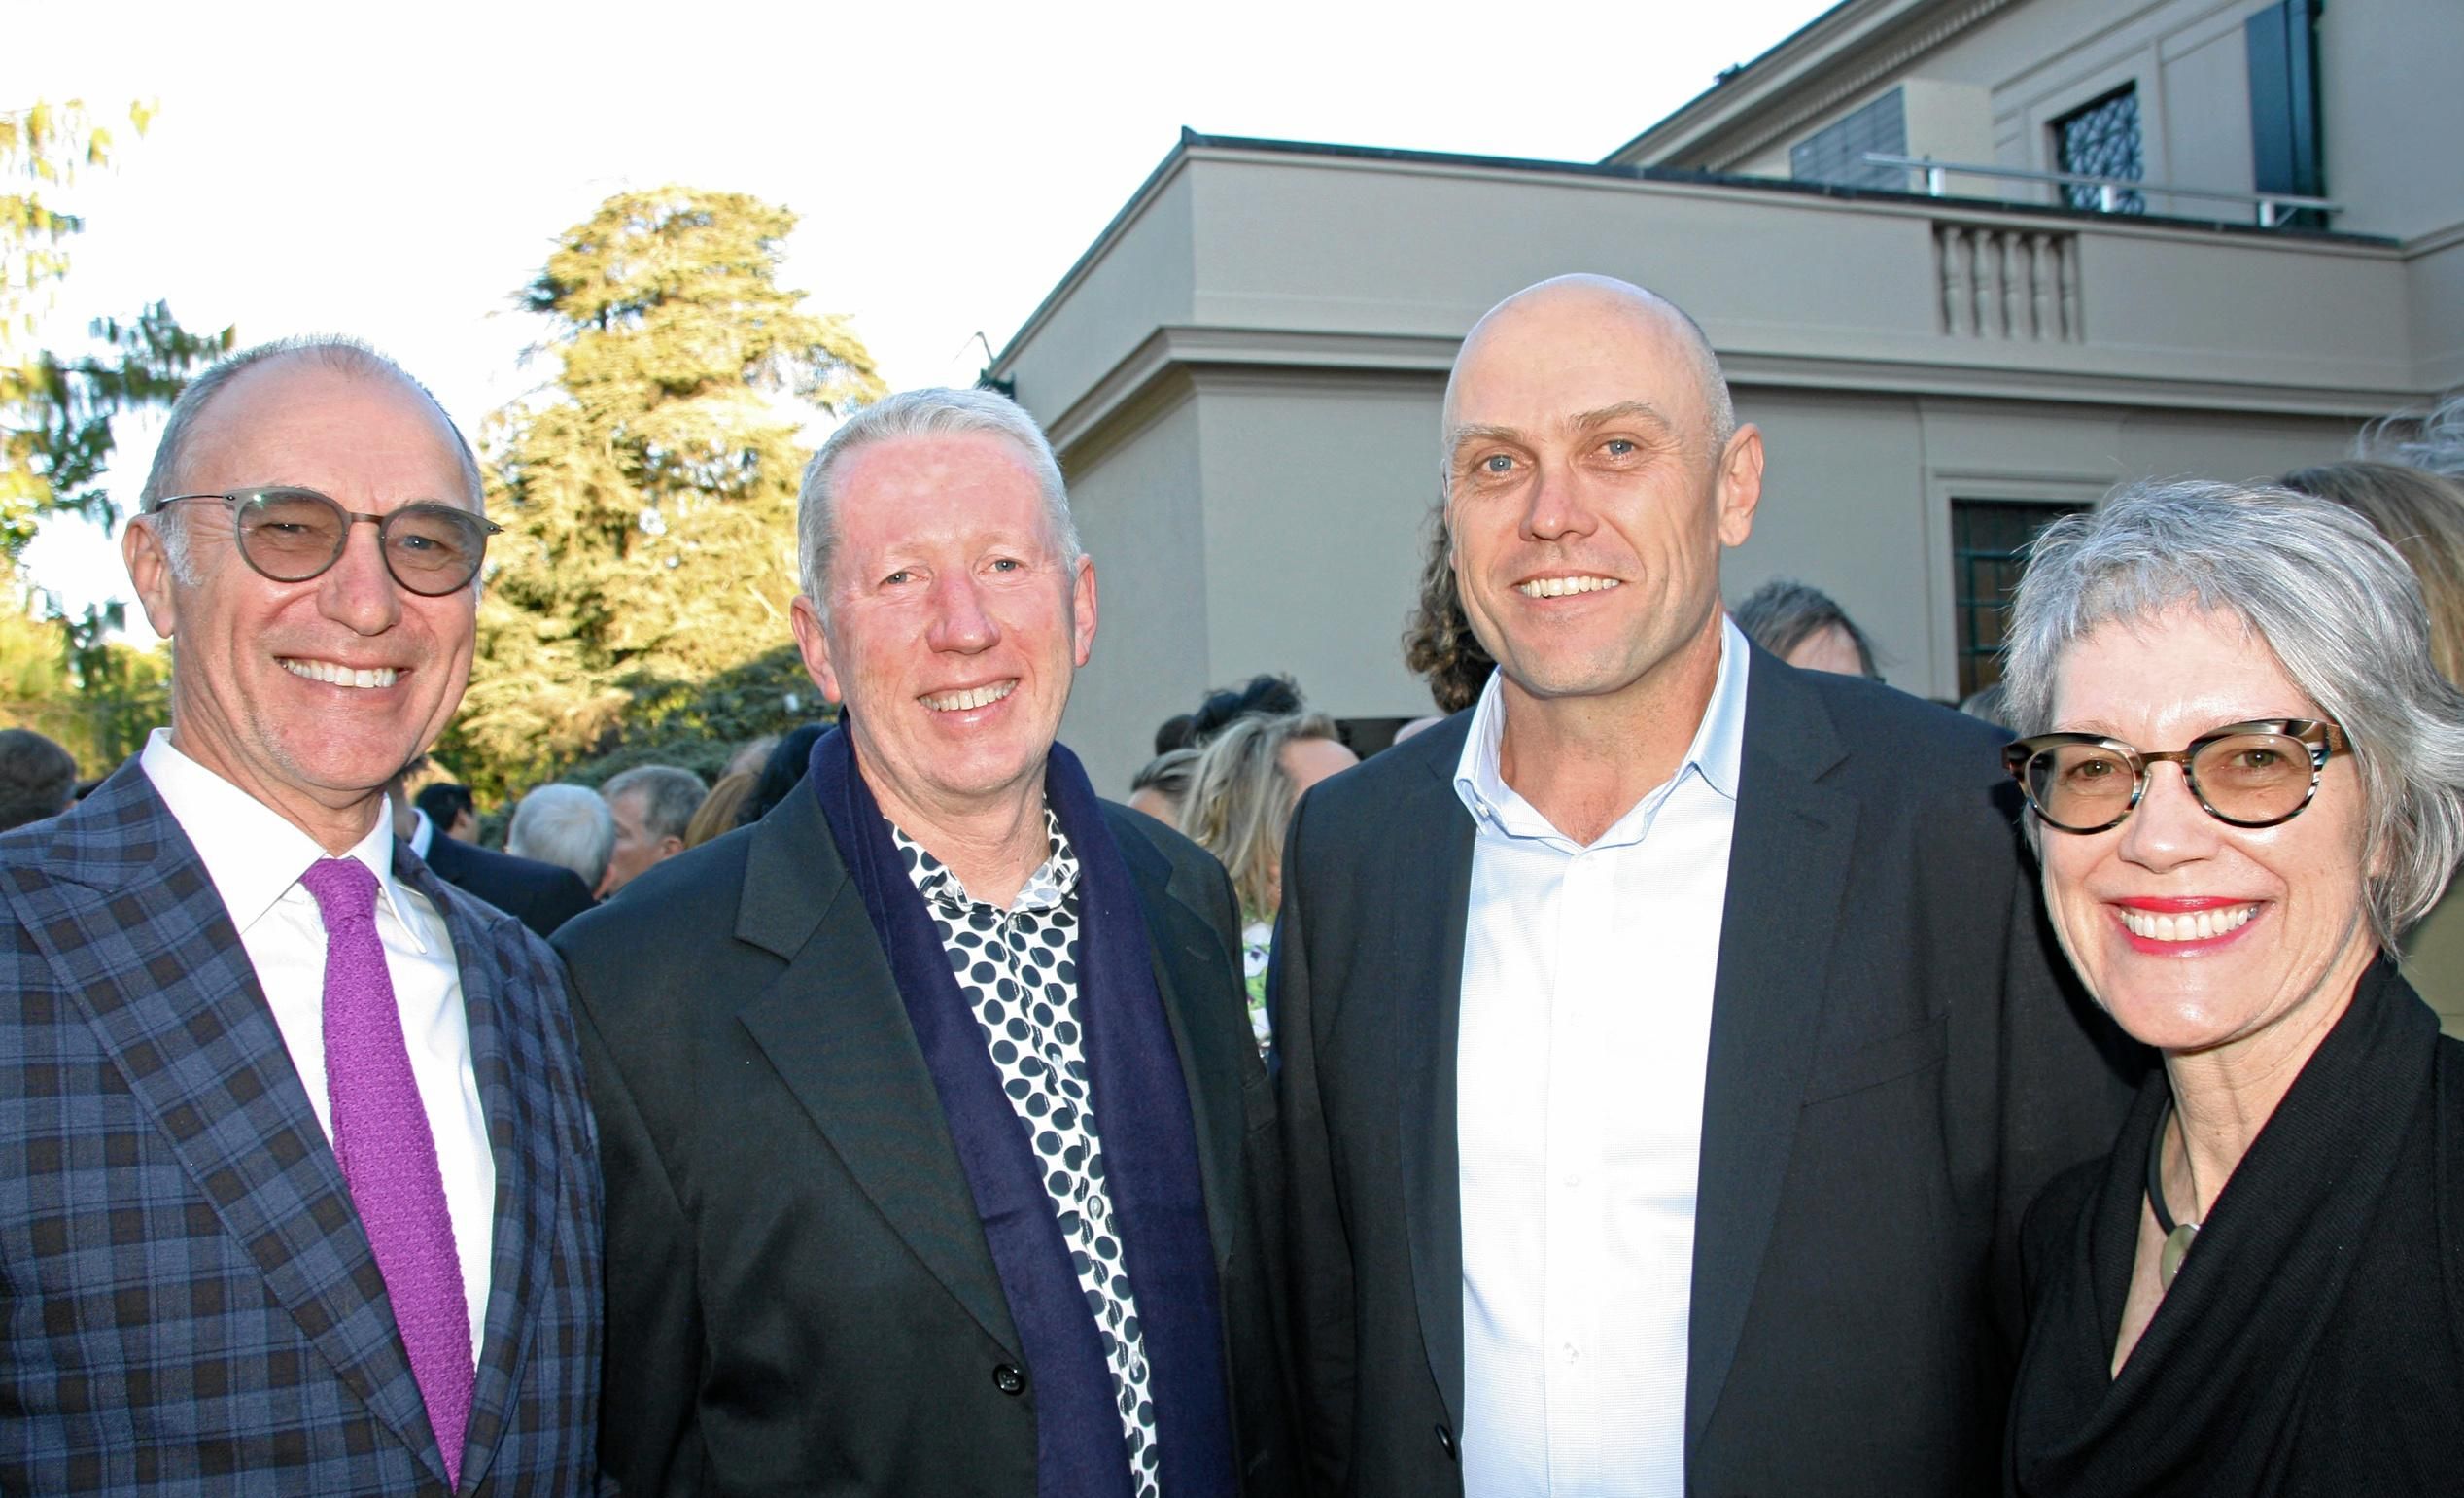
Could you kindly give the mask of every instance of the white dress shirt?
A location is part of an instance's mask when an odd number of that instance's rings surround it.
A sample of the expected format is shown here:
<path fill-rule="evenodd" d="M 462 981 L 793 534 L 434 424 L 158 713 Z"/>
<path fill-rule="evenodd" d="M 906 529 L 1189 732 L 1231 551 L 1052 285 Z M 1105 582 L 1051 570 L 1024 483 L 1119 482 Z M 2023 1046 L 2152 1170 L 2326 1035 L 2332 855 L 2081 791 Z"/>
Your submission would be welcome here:
<path fill-rule="evenodd" d="M 1460 1443 L 1466 1497 L 1683 1495 L 1690 1278 L 1706 1063 L 1745 718 L 1747 645 L 1733 623 L 1723 623 L 1718 683 L 1682 766 L 1586 848 L 1560 833 L 1499 774 L 1504 715 L 1500 679 L 1491 679 L 1475 710 L 1454 786 L 1476 822 L 1462 978 L 1457 1068 L 1466 1395 Z"/>
<path fill-rule="evenodd" d="M 435 833 L 433 821 L 423 810 L 413 807 L 411 811 L 414 821 L 413 831 L 407 841 L 407 847 L 414 856 L 426 860 Z"/>
<path fill-rule="evenodd" d="M 317 901 L 299 879 L 326 853 L 304 831 L 173 747 L 167 730 L 156 729 L 142 751 L 141 766 L 196 850 L 236 928 L 321 1129 L 332 1135 L 322 1014 L 327 939 Z M 424 896 L 392 878 L 392 822 L 382 802 L 370 831 L 346 854 L 365 864 L 377 878 L 376 924 L 403 1025 L 413 1077 L 434 1139 L 470 1320 L 474 1364 L 481 1354 L 491 1267 L 496 1177 L 472 1060 L 457 961 L 444 920 Z"/>

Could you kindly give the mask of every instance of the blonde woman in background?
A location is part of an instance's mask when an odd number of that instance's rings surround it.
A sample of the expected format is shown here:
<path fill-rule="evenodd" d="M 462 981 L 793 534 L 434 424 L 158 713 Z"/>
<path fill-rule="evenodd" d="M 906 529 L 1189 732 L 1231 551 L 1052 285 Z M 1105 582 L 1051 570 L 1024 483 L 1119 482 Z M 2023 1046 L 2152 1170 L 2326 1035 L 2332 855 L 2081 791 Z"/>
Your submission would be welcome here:
<path fill-rule="evenodd" d="M 2282 478 L 2285 487 L 2339 504 L 2366 518 L 2410 565 L 2419 583 L 2429 614 L 2432 661 L 2448 680 L 2464 686 L 2464 483 L 2423 467 L 2380 461 L 2349 461 L 2297 470 Z M 2403 962 L 2408 978 L 2440 1010 L 2446 1032 L 2464 1038 L 2464 895 L 2453 889 L 2407 935 Z M 2464 406 L 2452 401 L 2443 409 L 2445 430 L 2464 435 Z"/>
<path fill-rule="evenodd" d="M 1292 813 L 1301 794 L 1320 782 L 1360 761 L 1339 740 L 1334 721 L 1320 713 L 1239 718 L 1222 730 L 1200 752 L 1181 812 L 1180 830 L 1215 854 L 1227 866 L 1241 909 L 1244 970 L 1252 1028 L 1262 1054 L 1270 1046 L 1271 1030 L 1266 1004 L 1266 976 L 1281 888 L 1280 858 Z"/>

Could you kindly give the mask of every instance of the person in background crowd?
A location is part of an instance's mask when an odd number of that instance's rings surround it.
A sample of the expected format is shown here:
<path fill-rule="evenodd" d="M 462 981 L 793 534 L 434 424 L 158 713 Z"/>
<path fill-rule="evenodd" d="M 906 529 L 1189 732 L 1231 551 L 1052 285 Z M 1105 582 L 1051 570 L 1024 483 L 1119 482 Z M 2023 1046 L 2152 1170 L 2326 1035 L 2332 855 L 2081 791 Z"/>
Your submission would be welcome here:
<path fill-rule="evenodd" d="M 806 779 L 814 746 L 827 729 L 825 724 L 805 724 L 778 739 L 765 758 L 753 786 L 745 799 L 739 813 L 739 825 L 751 825 L 761 819 Z"/>
<path fill-rule="evenodd" d="M 477 836 L 478 821 L 473 793 L 468 785 L 445 782 L 436 782 L 424 786 L 413 799 L 413 804 L 441 836 L 464 842 L 474 842 Z"/>
<path fill-rule="evenodd" d="M 689 819 L 682 840 L 685 848 L 697 847 L 738 826 L 743 805 L 758 781 L 758 770 L 738 770 L 721 776 Z"/>
<path fill-rule="evenodd" d="M 513 856 L 554 864 L 579 876 L 586 889 L 599 888 L 605 877 L 616 839 L 615 823 L 606 801 L 595 791 L 583 786 L 560 783 L 538 786 L 524 796 L 516 807 L 507 831 L 506 850 Z"/>
<path fill-rule="evenodd" d="M 386 789 L 455 714 L 473 655 L 479 574 L 489 534 L 476 460 L 434 401 L 396 366 L 358 345 L 321 339 L 249 349 L 193 378 L 170 412 L 121 550 L 149 622 L 174 645 L 170 723 L 74 811 L 0 838 L 0 1490 L 15 1493 L 376 1495 L 595 1491 L 602 1321 L 600 1168 L 560 964 L 520 924 L 441 883 L 395 838 Z"/>
<path fill-rule="evenodd" d="M 1875 682 L 1792 668 L 1751 644 L 1720 610 L 1719 560 L 1750 535 L 1762 484 L 1759 433 L 1737 423 L 1716 356 L 1682 310 L 1628 283 L 1578 275 L 1510 296 L 1466 336 L 1444 401 L 1441 454 L 1461 607 L 1497 668 L 1473 709 L 1313 788 L 1293 817 L 1273 955 L 1296 1351 L 1317 1488 L 1359 1498 L 1540 1492 L 1971 1498 L 1997 1481 L 2008 1353 L 2018 1338 L 2017 1220 L 2044 1179 L 2111 1140 L 2129 1087 L 2099 1047 L 2122 1042 L 2062 981 L 2023 862 L 1995 730 Z"/>
<path fill-rule="evenodd" d="M 2464 481 L 2398 464 L 2359 461 L 2305 469 L 2285 475 L 2281 482 L 2288 488 L 2338 503 L 2363 516 L 2404 557 L 2418 582 L 2429 614 L 2432 660 L 2448 681 L 2464 683 Z M 2404 962 L 2408 975 L 2441 1011 L 2449 1033 L 2464 1033 L 2464 895 L 2452 890 L 2408 933 Z M 2464 459 L 2464 401 L 2447 406 Z"/>
<path fill-rule="evenodd" d="M 781 735 L 770 734 L 760 736 L 742 745 L 731 756 L 721 777 L 744 773 L 750 774 L 757 779 L 781 741 Z"/>
<path fill-rule="evenodd" d="M 2464 481 L 2395 463 L 2349 461 L 2294 470 L 2278 481 L 2285 487 L 2333 502 L 2358 513 L 2394 546 L 2413 572 L 2428 606 L 2433 662 L 2450 681 L 2464 681 Z"/>
<path fill-rule="evenodd" d="M 1236 910 L 1222 867 L 1174 830 L 1096 797 L 1076 758 L 1053 739 L 1096 630 L 1095 571 L 1079 550 L 1057 463 L 1031 417 L 992 392 L 920 390 L 862 407 L 835 430 L 808 468 L 800 500 L 796 641 L 816 684 L 852 710 L 816 745 L 806 780 L 753 827 L 659 865 L 621 898 L 562 931 L 607 1162 L 609 1345 L 605 1469 L 629 1493 L 1033 1494 L 1044 1498 L 1279 1498 L 1301 1491 L 1273 1302 L 1270 1093 L 1239 1015 Z"/>
<path fill-rule="evenodd" d="M 1224 727 L 1246 716 L 1292 714 L 1305 710 L 1302 694 L 1293 678 L 1262 673 L 1238 688 L 1218 689 L 1207 694 L 1196 713 L 1175 715 L 1158 728 L 1154 751 L 1159 757 L 1178 749 L 1201 749 Z"/>
<path fill-rule="evenodd" d="M 415 764 L 387 786 L 396 837 L 439 879 L 512 916 L 541 937 L 549 936 L 566 921 L 594 904 L 589 889 L 572 870 L 559 865 L 493 851 L 438 832 L 429 813 L 404 794 L 405 781 L 421 767 Z"/>
<path fill-rule="evenodd" d="M 1497 666 L 1466 617 L 1457 589 L 1443 505 L 1432 512 L 1419 595 L 1403 637 L 1406 666 L 1426 680 L 1440 714 L 1451 714 L 1472 706 Z M 1434 724 L 1422 719 L 1397 733 L 1398 744 Z"/>
<path fill-rule="evenodd" d="M 1958 712 L 2005 730 L 2009 729 L 2004 690 L 2000 682 L 1996 681 L 1979 689 L 1958 703 Z"/>
<path fill-rule="evenodd" d="M 1243 963 L 1251 1029 L 1263 1055 L 1269 1046 L 1272 1028 L 1267 1001 L 1267 976 L 1275 916 L 1281 900 L 1281 857 L 1291 815 L 1301 796 L 1320 782 L 1359 763 L 1358 757 L 1340 742 L 1334 721 L 1320 713 L 1241 718 L 1222 730 L 1198 755 L 1181 812 L 1181 830 L 1217 856 L 1231 874 L 1242 920 Z"/>
<path fill-rule="evenodd" d="M 1159 755 L 1141 768 L 1133 779 L 1128 805 L 1169 825 L 1178 827 L 1181 811 L 1200 750 L 1183 747 Z"/>
<path fill-rule="evenodd" d="M 708 792 L 704 782 L 690 771 L 664 765 L 642 765 L 620 772 L 603 784 L 600 793 L 609 809 L 615 827 L 615 841 L 597 895 L 603 900 L 652 865 L 683 850 L 686 829 Z"/>
<path fill-rule="evenodd" d="M 78 778 L 75 758 L 64 749 L 40 733 L 24 728 L 0 729 L 0 831 L 59 814 L 73 804 Z"/>
<path fill-rule="evenodd" d="M 1795 667 L 1880 679 L 1870 640 L 1829 596 L 1805 583 L 1775 578 L 1747 597 L 1732 611 L 1738 626 L 1752 642 Z"/>
<path fill-rule="evenodd" d="M 2051 919 L 2087 988 L 2127 1031 L 2163 1053 L 2107 1156 L 2058 1177 L 2030 1211 L 2024 1236 L 2029 1332 L 2014 1395 L 2009 1474 L 2020 1495 L 2409 1493 L 2450 1491 L 2464 1464 L 2464 1054 L 2394 966 L 2398 939 L 2445 888 L 2464 849 L 2464 696 L 2433 667 L 2422 597 L 2401 557 L 2353 512 L 2280 488 L 2176 481 L 2130 488 L 2037 538 L 2005 634 L 2010 710 L 2027 733 L 2005 756 L 2026 793 Z"/>
<path fill-rule="evenodd" d="M 2449 392 L 2425 416 L 2394 416 L 2374 424 L 2356 444 L 2358 456 L 2405 466 L 2464 482 L 2464 389 Z"/>

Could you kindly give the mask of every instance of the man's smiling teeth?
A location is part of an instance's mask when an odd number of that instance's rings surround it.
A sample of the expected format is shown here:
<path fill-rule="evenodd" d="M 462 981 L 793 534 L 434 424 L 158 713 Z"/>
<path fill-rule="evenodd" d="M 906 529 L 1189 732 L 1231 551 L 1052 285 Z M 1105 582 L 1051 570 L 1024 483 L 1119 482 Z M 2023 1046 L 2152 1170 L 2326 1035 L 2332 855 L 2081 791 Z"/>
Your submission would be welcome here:
<path fill-rule="evenodd" d="M 292 658 L 285 658 L 279 663 L 295 675 L 332 685 L 357 688 L 388 687 L 394 684 L 398 676 L 397 668 L 354 669 L 334 663 Z"/>
<path fill-rule="evenodd" d="M 2164 914 L 2121 907 L 2121 919 L 2131 933 L 2140 938 L 2168 942 L 2183 942 L 2209 939 L 2229 933 L 2246 923 L 2256 914 L 2257 906 L 2253 904 L 2219 908 L 2176 915 Z"/>
<path fill-rule="evenodd" d="M 1004 698 L 1014 690 L 1017 682 L 1013 679 L 939 696 L 926 696 L 920 699 L 928 709 L 938 712 L 965 711 L 989 705 Z"/>
<path fill-rule="evenodd" d="M 1618 579 L 1595 576 L 1538 578 L 1516 586 L 1516 591 L 1533 598 L 1550 598 L 1611 589 L 1620 585 Z"/>

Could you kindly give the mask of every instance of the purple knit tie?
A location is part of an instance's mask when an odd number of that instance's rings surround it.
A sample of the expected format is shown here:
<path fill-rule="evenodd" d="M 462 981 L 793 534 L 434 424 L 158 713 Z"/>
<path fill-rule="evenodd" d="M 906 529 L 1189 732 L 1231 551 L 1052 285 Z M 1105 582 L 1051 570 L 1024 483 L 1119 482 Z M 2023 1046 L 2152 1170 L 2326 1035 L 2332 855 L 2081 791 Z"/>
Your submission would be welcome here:
<path fill-rule="evenodd" d="M 457 1486 L 474 1380 L 469 1310 L 434 1142 L 413 1077 L 397 1000 L 374 922 L 375 875 L 356 858 L 325 858 L 312 865 L 300 881 L 317 900 L 329 939 L 322 1004 L 333 1147 L 385 1282 L 403 1342 L 451 1482 Z"/>

